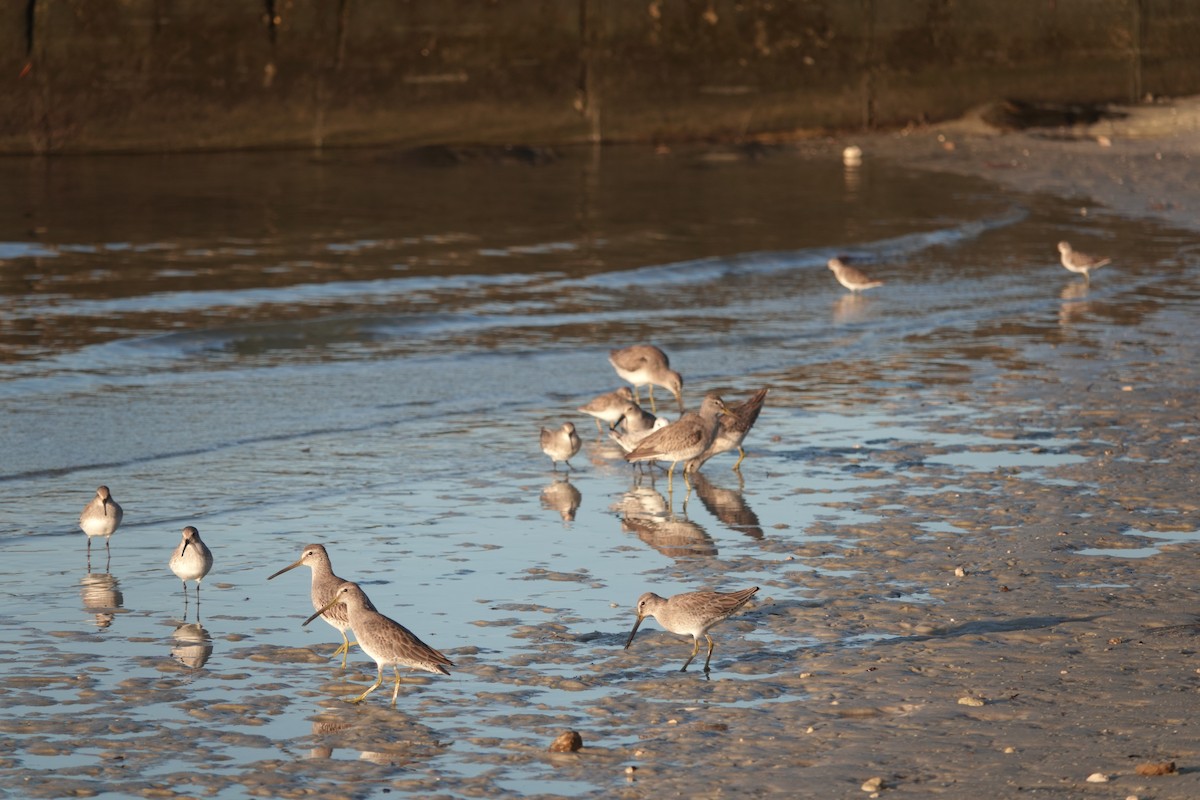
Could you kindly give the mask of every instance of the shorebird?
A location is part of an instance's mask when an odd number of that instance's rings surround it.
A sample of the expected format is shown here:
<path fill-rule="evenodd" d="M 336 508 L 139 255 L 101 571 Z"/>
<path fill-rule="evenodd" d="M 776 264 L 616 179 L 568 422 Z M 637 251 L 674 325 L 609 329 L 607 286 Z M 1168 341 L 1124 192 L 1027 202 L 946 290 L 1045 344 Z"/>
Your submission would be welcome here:
<path fill-rule="evenodd" d="M 169 560 L 168 565 L 172 572 L 182 581 L 185 594 L 185 607 L 188 595 L 186 588 L 187 581 L 194 580 L 197 584 L 196 589 L 197 603 L 200 603 L 200 582 L 211 570 L 213 563 L 213 557 L 210 550 L 201 539 L 198 530 L 192 526 L 187 526 L 182 531 L 181 543 L 174 550 Z"/>
<path fill-rule="evenodd" d="M 709 591 L 702 591 L 677 594 L 669 598 L 664 598 L 652 592 L 645 593 L 639 598 L 636 608 L 637 619 L 625 645 L 626 650 L 630 646 L 643 619 L 649 616 L 654 617 L 663 628 L 673 633 L 692 636 L 694 641 L 693 651 L 680 670 L 685 671 L 697 654 L 699 646 L 699 637 L 703 635 L 709 644 L 704 669 L 705 674 L 711 670 L 709 666 L 715 643 L 707 631 L 740 609 L 760 588 L 753 587 L 728 593 Z"/>
<path fill-rule="evenodd" d="M 729 407 L 729 415 L 721 415 L 715 438 L 704 452 L 689 462 L 690 471 L 694 473 L 708 460 L 716 455 L 736 448 L 740 456 L 732 468 L 735 472 L 740 469 L 740 464 L 745 457 L 742 442 L 755 423 L 762 408 L 768 388 L 764 387 L 757 391 L 741 404 Z"/>
<path fill-rule="evenodd" d="M 341 605 L 345 607 L 351 627 L 363 652 L 377 663 L 378 680 L 350 703 L 359 703 L 383 683 L 383 667 L 393 666 L 396 678 L 391 704 L 395 706 L 401 681 L 399 667 L 405 666 L 411 669 L 446 675 L 450 674 L 446 667 L 455 665 L 445 655 L 422 642 L 416 635 L 400 624 L 378 612 L 358 585 L 351 582 L 344 582 L 338 588 L 330 601 L 306 620 L 304 626 L 334 606 Z"/>
<path fill-rule="evenodd" d="M 636 431 L 628 430 L 621 432 L 613 430 L 609 432 L 610 438 L 627 454 L 636 449 L 637 445 L 652 433 L 666 427 L 671 423 L 664 417 L 657 417 L 649 429 Z"/>
<path fill-rule="evenodd" d="M 681 414 L 684 409 L 682 394 L 683 381 L 679 373 L 671 369 L 667 355 L 660 349 L 651 345 L 640 344 L 610 351 L 609 360 L 619 376 L 634 386 L 634 401 L 638 400 L 637 388 L 641 386 L 647 385 L 653 412 L 657 413 L 652 388 L 656 385 L 671 391 L 677 400 Z"/>
<path fill-rule="evenodd" d="M 595 417 L 598 433 L 602 433 L 601 421 L 606 422 L 611 430 L 622 417 L 624 407 L 633 400 L 633 393 L 631 389 L 623 386 L 617 390 L 598 396 L 576 410 L 580 412 Z"/>
<path fill-rule="evenodd" d="M 574 423 L 566 422 L 557 430 L 541 429 L 540 438 L 540 445 L 543 452 L 552 459 L 552 463 L 556 471 L 558 461 L 563 461 L 570 470 L 569 458 L 575 455 L 581 448 L 581 441 L 575 430 Z"/>
<path fill-rule="evenodd" d="M 860 270 L 846 264 L 839 258 L 833 258 L 828 261 L 828 266 L 833 272 L 838 282 L 847 289 L 853 292 L 857 292 L 884 285 L 882 280 L 872 280 Z"/>
<path fill-rule="evenodd" d="M 1111 263 L 1111 258 L 1099 258 L 1074 250 L 1068 241 L 1060 241 L 1057 246 L 1060 253 L 1062 265 L 1071 272 L 1084 274 L 1086 281 L 1090 282 L 1090 271 Z"/>
<path fill-rule="evenodd" d="M 687 412 L 679 420 L 651 433 L 624 457 L 631 462 L 662 460 L 672 462 L 668 474 L 668 490 L 670 491 L 675 465 L 681 461 L 687 462 L 702 454 L 712 442 L 716 434 L 719 417 L 730 413 L 716 392 L 709 392 L 705 397 L 699 411 Z M 686 484 L 689 467 L 685 462 L 684 479 Z"/>
<path fill-rule="evenodd" d="M 123 509 L 112 496 L 108 486 L 102 485 L 96 489 L 96 495 L 84 508 L 79 519 L 79 525 L 88 537 L 88 551 L 89 557 L 92 537 L 99 536 L 105 536 L 107 550 L 111 535 L 117 530 L 123 518 Z"/>
<path fill-rule="evenodd" d="M 347 581 L 334 574 L 329 556 L 324 546 L 320 544 L 307 544 L 303 549 L 300 559 L 268 577 L 270 580 L 300 566 L 308 566 L 311 571 L 311 600 L 314 610 L 324 608 L 334 596 L 338 588 Z M 343 639 L 343 643 L 332 655 L 342 654 L 344 667 L 350 647 L 356 643 L 350 641 L 345 632 L 351 628 L 345 606 L 336 603 L 321 614 L 322 618 L 339 632 Z M 367 599 L 369 609 L 374 608 Z"/>

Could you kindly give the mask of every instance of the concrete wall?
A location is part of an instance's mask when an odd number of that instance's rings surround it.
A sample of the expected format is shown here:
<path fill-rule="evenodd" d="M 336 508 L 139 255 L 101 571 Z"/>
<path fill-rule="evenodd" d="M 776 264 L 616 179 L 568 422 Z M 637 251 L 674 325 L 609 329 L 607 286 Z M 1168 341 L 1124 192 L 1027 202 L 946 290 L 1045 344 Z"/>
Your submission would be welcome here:
<path fill-rule="evenodd" d="M 0 152 L 154 151 L 223 148 L 452 143 L 556 143 L 595 140 L 656 140 L 882 126 L 952 117 L 979 103 L 1005 98 L 1038 101 L 1134 100 L 1146 94 L 1188 94 L 1200 91 L 1200 0 L 13 0 L 0 4 Z"/>

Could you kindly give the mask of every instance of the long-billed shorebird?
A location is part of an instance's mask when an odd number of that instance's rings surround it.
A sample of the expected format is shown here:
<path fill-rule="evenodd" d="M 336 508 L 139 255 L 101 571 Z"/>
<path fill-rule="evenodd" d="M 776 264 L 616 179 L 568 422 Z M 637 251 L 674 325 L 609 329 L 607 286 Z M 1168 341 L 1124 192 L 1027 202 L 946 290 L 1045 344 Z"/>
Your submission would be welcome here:
<path fill-rule="evenodd" d="M 108 486 L 102 485 L 97 488 L 95 497 L 84 507 L 79 519 L 79 526 L 87 536 L 87 549 L 90 557 L 91 539 L 96 536 L 105 536 L 107 550 L 111 535 L 116 531 L 123 519 L 123 509 L 112 496 Z"/>
<path fill-rule="evenodd" d="M 325 608 L 341 585 L 348 582 L 333 573 L 330 557 L 322 544 L 307 544 L 303 549 L 300 559 L 268 577 L 270 580 L 298 567 L 307 566 L 311 571 L 311 600 L 314 610 Z M 324 620 L 341 634 L 343 642 L 332 655 L 343 655 L 342 663 L 344 667 L 350 647 L 355 644 L 345 634 L 350 628 L 349 618 L 344 605 L 336 604 L 327 608 L 321 615 Z M 374 610 L 368 598 L 367 602 L 369 609 Z"/>
<path fill-rule="evenodd" d="M 689 463 L 690 471 L 694 473 L 708 460 L 716 455 L 736 448 L 740 456 L 732 468 L 735 472 L 740 469 L 740 465 L 745 456 L 742 444 L 746 436 L 755 423 L 761 411 L 768 390 L 765 386 L 757 391 L 741 404 L 729 406 L 729 415 L 722 415 L 719 419 L 717 431 L 712 442 L 706 450 Z"/>
<path fill-rule="evenodd" d="M 1060 253 L 1060 259 L 1063 266 L 1071 272 L 1084 275 L 1086 281 L 1090 282 L 1090 271 L 1105 266 L 1111 262 L 1111 258 L 1099 258 L 1074 250 L 1068 241 L 1060 241 L 1057 246 Z"/>
<path fill-rule="evenodd" d="M 832 270 L 838 282 L 847 289 L 853 292 L 858 292 L 883 285 L 883 281 L 870 279 L 867 275 L 857 268 L 847 265 L 839 258 L 831 258 L 826 265 Z"/>
<path fill-rule="evenodd" d="M 198 606 L 200 601 L 200 582 L 212 570 L 213 558 L 211 551 L 201 539 L 198 530 L 191 525 L 182 529 L 181 543 L 174 550 L 169 560 L 168 565 L 172 572 L 182 581 L 185 594 L 185 607 L 188 596 L 186 582 L 193 579 L 196 583 L 196 594 Z"/>
<path fill-rule="evenodd" d="M 600 422 L 606 422 L 610 430 L 620 421 L 626 405 L 633 401 L 633 391 L 628 387 L 623 386 L 616 390 L 596 397 L 576 410 L 580 412 L 595 417 L 598 433 L 603 432 Z"/>
<path fill-rule="evenodd" d="M 636 608 L 637 619 L 625 645 L 626 650 L 630 646 L 642 621 L 648 616 L 654 617 L 663 628 L 675 634 L 692 635 L 694 642 L 693 650 L 680 671 L 685 671 L 697 654 L 699 646 L 699 637 L 704 636 L 709 644 L 704 669 L 705 674 L 709 672 L 714 643 L 707 631 L 736 612 L 758 591 L 758 586 L 732 592 L 701 591 L 677 594 L 669 598 L 664 598 L 652 592 L 645 593 L 639 598 Z"/>
<path fill-rule="evenodd" d="M 580 450 L 582 443 L 576 432 L 574 424 L 566 421 L 558 430 L 541 429 L 540 436 L 540 445 L 543 452 L 552 459 L 553 466 L 556 471 L 558 461 L 563 461 L 570 470 L 569 459 Z"/>
<path fill-rule="evenodd" d="M 619 376 L 630 383 L 634 388 L 634 401 L 638 400 L 637 388 L 644 385 L 648 387 L 652 410 L 657 413 L 653 392 L 654 385 L 665 388 L 675 396 L 681 413 L 685 410 L 682 395 L 683 381 L 681 375 L 670 368 L 669 359 L 660 348 L 650 345 L 640 344 L 610 351 L 609 360 Z"/>
<path fill-rule="evenodd" d="M 383 667 L 393 666 L 396 681 L 391 703 L 396 704 L 401 679 L 399 670 L 401 666 L 437 674 L 449 675 L 448 666 L 454 666 L 453 662 L 440 652 L 430 647 L 402 625 L 378 612 L 358 585 L 350 582 L 343 582 L 330 601 L 305 621 L 304 626 L 336 605 L 344 606 L 358 644 L 365 654 L 377 662 L 378 680 L 360 695 L 349 702 L 359 703 L 383 683 Z"/>
<path fill-rule="evenodd" d="M 719 418 L 730 413 L 716 392 L 709 392 L 704 398 L 699 411 L 687 412 L 676 421 L 657 431 L 651 433 L 624 457 L 630 462 L 663 460 L 672 462 L 668 472 L 668 489 L 670 492 L 675 465 L 681 461 L 685 462 L 684 479 L 686 484 L 689 467 L 687 462 L 704 453 L 715 437 Z"/>

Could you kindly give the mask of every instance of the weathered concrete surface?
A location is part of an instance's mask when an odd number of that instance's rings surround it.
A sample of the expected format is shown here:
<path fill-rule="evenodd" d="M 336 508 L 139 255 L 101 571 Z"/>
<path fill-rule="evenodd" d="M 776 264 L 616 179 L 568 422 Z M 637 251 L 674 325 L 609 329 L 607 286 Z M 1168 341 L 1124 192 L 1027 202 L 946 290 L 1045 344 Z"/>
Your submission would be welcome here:
<path fill-rule="evenodd" d="M 1148 95 L 1200 92 L 1200 4 L 1155 0 L 509 0 L 17 0 L 0 5 L 0 152 L 87 152 L 465 142 L 526 143 L 726 137 L 884 126 L 954 117 L 973 105 L 1003 97 L 1032 101 L 1129 101 Z"/>

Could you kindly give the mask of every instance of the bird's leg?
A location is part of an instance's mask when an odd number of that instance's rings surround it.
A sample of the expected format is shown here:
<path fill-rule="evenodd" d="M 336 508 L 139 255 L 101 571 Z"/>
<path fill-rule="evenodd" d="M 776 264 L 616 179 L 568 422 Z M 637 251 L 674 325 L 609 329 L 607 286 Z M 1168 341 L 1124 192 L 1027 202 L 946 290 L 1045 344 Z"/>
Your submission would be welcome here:
<path fill-rule="evenodd" d="M 603 432 L 600 419 L 595 417 L 594 416 L 594 420 L 597 426 L 598 436 L 602 436 Z"/>
<path fill-rule="evenodd" d="M 378 665 L 378 674 L 377 681 L 359 696 L 349 701 L 349 702 L 356 703 L 363 701 L 368 695 L 382 684 L 383 680 L 383 669 L 382 665 Z"/>
<path fill-rule="evenodd" d="M 740 472 L 740 465 L 745 457 L 745 452 L 743 448 L 739 445 L 738 447 L 739 457 L 736 462 L 732 469 Z"/>
<path fill-rule="evenodd" d="M 708 651 L 704 668 L 705 673 L 709 673 L 709 664 L 714 647 L 714 643 L 710 635 L 706 633 L 705 635 L 708 642 Z M 697 641 L 697 647 L 698 645 L 698 639 Z"/>
<path fill-rule="evenodd" d="M 653 384 L 648 384 L 648 391 L 653 413 L 657 414 L 656 406 L 654 398 L 653 389 Z"/>
<path fill-rule="evenodd" d="M 694 636 L 694 645 L 693 650 L 691 654 L 685 662 L 683 666 L 680 671 L 682 672 L 685 671 L 698 652 L 698 639 Z"/>
<path fill-rule="evenodd" d="M 401 678 L 398 666 L 393 665 L 395 674 L 395 685 L 391 702 L 393 708 L 396 704 L 401 681 Z"/>
<path fill-rule="evenodd" d="M 339 630 L 343 638 L 343 644 L 336 649 L 332 654 L 334 656 L 341 654 L 348 654 L 349 648 L 353 643 L 350 642 L 344 631 Z"/>

